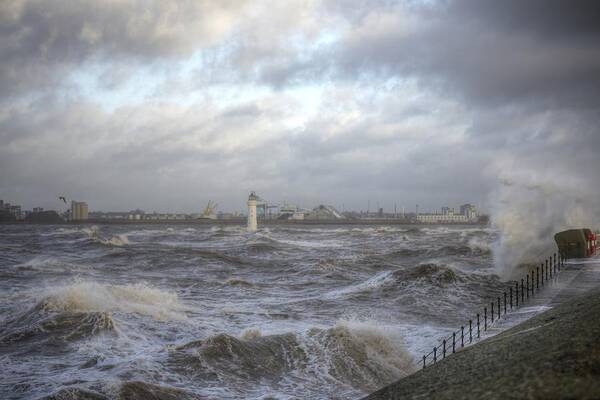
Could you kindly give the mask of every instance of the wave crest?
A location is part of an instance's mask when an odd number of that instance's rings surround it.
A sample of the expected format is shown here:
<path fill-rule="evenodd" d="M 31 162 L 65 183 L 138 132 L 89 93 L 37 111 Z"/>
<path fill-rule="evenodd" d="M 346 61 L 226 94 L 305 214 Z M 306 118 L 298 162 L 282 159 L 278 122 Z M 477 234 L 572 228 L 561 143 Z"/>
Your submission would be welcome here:
<path fill-rule="evenodd" d="M 158 320 L 181 320 L 186 319 L 185 310 L 183 306 L 179 301 L 177 294 L 151 287 L 140 283 L 123 285 L 103 284 L 92 281 L 81 281 L 65 286 L 47 289 L 47 296 L 44 301 L 45 307 L 49 310 L 61 312 L 116 312 L 135 313 L 150 316 Z"/>
<path fill-rule="evenodd" d="M 326 330 L 312 330 L 310 334 L 317 339 L 320 349 L 323 353 L 320 356 L 325 358 L 325 362 L 328 366 L 329 373 L 337 379 L 356 388 L 366 391 L 370 391 L 403 377 L 414 371 L 413 358 L 405 347 L 403 338 L 395 331 L 378 327 L 372 323 L 340 320 L 334 327 Z"/>
<path fill-rule="evenodd" d="M 103 312 L 67 312 L 57 313 L 48 311 L 46 302 L 42 301 L 27 311 L 6 324 L 4 329 L 0 331 L 0 343 L 5 345 L 13 343 L 35 342 L 41 345 L 53 343 L 77 340 L 83 338 L 98 335 L 105 332 L 115 332 L 115 325 L 109 313 Z"/>
<path fill-rule="evenodd" d="M 254 329 L 244 332 L 240 338 L 222 333 L 205 339 L 191 342 L 175 349 L 170 358 L 172 366 L 180 372 L 211 379 L 253 379 L 278 380 L 291 371 L 303 381 L 309 374 L 320 373 L 319 378 L 330 384 L 332 378 L 360 390 L 369 391 L 391 382 L 414 371 L 412 357 L 405 348 L 401 336 L 368 323 L 344 321 L 340 321 L 333 327 L 328 329 L 314 328 L 300 334 L 290 333 L 261 336 L 260 331 Z"/>

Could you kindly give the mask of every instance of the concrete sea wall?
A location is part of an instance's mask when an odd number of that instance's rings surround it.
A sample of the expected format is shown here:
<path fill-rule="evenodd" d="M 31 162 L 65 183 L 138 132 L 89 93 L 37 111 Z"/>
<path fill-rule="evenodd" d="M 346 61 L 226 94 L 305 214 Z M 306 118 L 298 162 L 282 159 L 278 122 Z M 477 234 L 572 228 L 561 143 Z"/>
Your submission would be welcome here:
<path fill-rule="evenodd" d="M 467 348 L 427 368 L 394 383 L 366 397 L 369 400 L 402 399 L 600 399 L 600 288 L 596 287 L 581 295 L 576 296 L 506 331 Z"/>

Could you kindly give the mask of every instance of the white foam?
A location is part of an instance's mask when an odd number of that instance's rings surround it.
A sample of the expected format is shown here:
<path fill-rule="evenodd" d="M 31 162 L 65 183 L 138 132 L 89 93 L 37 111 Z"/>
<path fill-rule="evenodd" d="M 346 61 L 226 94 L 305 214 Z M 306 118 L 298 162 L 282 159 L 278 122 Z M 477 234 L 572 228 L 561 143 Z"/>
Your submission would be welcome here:
<path fill-rule="evenodd" d="M 324 298 L 332 299 L 345 296 L 350 294 L 373 290 L 383 286 L 392 279 L 391 277 L 394 271 L 381 271 L 365 281 L 357 284 L 348 286 L 340 289 L 334 290 L 326 294 Z"/>
<path fill-rule="evenodd" d="M 46 306 L 56 311 L 79 312 L 109 312 L 114 311 L 128 313 L 135 313 L 150 316 L 158 320 L 182 320 L 187 318 L 184 312 L 185 308 L 179 301 L 177 294 L 148 286 L 142 283 L 122 285 L 103 284 L 93 281 L 77 281 L 71 284 L 63 286 L 48 288 L 44 294 Z"/>
<path fill-rule="evenodd" d="M 385 368 L 392 371 L 395 376 L 400 377 L 414 371 L 413 362 L 413 358 L 407 350 L 405 346 L 405 341 L 400 331 L 395 327 L 391 327 L 382 325 L 377 321 L 367 321 L 345 320 L 338 320 L 333 329 L 350 335 L 360 346 L 364 346 L 364 348 L 370 361 L 377 363 L 381 368 Z"/>
<path fill-rule="evenodd" d="M 470 249 L 473 250 L 477 250 L 485 252 L 487 252 L 491 250 L 491 244 L 487 241 L 484 239 L 477 237 L 473 237 L 471 238 L 470 238 L 467 244 Z"/>

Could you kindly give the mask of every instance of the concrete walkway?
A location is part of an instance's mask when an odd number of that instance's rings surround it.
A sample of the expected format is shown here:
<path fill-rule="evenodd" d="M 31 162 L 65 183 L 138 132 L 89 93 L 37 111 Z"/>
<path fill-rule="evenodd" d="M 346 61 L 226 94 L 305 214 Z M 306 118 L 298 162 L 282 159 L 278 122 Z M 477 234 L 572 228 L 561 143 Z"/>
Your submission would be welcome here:
<path fill-rule="evenodd" d="M 488 329 L 484 330 L 483 304 L 480 311 L 481 325 L 481 337 L 477 339 L 475 318 L 473 322 L 473 343 L 468 343 L 468 327 L 465 328 L 465 336 L 464 347 L 460 347 L 460 331 L 456 337 L 456 349 L 457 353 L 483 340 L 497 335 L 530 319 L 541 313 L 550 309 L 590 290 L 600 286 L 600 256 L 587 259 L 568 260 L 557 274 L 552 273 L 552 279 L 539 281 L 539 287 L 535 286 L 533 294 L 529 293 L 529 298 L 525 293 L 525 301 L 521 301 L 520 284 L 519 280 L 519 307 L 516 306 L 516 300 L 513 296 L 513 310 L 510 309 L 510 301 L 507 299 L 507 311 L 505 315 L 503 298 L 501 298 L 501 318 L 497 319 L 498 312 L 497 307 L 497 298 L 494 302 L 494 323 L 491 322 L 491 300 L 487 303 L 488 323 Z M 447 350 L 446 357 L 452 356 L 450 336 L 447 340 Z M 433 364 L 433 356 L 430 352 L 426 361 L 428 366 Z M 420 369 L 423 365 L 422 358 L 415 360 L 415 366 Z M 437 361 L 443 359 L 441 346 L 437 353 Z M 516 290 L 513 286 L 513 295 Z"/>
<path fill-rule="evenodd" d="M 600 310 L 600 288 L 585 290 L 598 285 L 598 273 L 599 263 L 577 263 L 561 277 L 557 278 L 556 287 L 550 289 L 554 294 L 541 295 L 538 304 L 551 308 L 506 331 L 470 346 L 423 370 L 417 372 L 367 396 L 367 400 L 395 400 L 418 399 L 452 400 L 461 399 L 540 399 L 600 399 L 600 393 Z"/>

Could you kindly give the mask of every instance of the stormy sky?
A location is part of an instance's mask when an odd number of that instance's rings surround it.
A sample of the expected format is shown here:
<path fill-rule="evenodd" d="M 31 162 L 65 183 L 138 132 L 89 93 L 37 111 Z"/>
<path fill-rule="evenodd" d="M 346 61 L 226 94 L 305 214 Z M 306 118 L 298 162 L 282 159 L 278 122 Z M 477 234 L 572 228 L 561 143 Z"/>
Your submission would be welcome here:
<path fill-rule="evenodd" d="M 600 4 L 596 1 L 515 0 L 439 1 L 168 1 L 120 0 L 92 1 L 56 0 L 9 0 L 0 2 L 0 198 L 29 207 L 59 208 L 58 196 L 87 201 L 93 210 L 199 211 L 209 199 L 219 202 L 219 210 L 242 210 L 250 189 L 272 202 L 287 201 L 306 207 L 324 203 L 355 210 L 378 207 L 429 210 L 471 202 L 493 212 L 502 204 L 552 196 L 561 204 L 598 207 L 600 128 Z"/>

